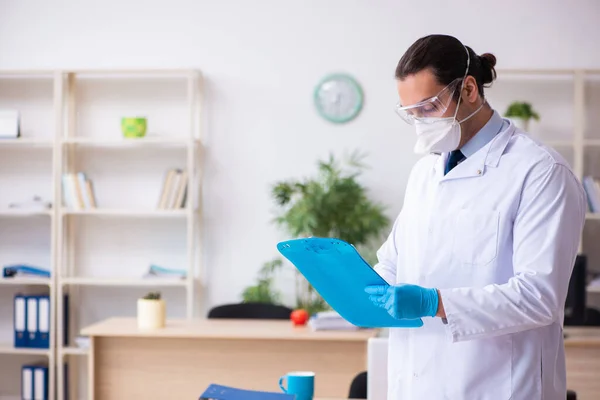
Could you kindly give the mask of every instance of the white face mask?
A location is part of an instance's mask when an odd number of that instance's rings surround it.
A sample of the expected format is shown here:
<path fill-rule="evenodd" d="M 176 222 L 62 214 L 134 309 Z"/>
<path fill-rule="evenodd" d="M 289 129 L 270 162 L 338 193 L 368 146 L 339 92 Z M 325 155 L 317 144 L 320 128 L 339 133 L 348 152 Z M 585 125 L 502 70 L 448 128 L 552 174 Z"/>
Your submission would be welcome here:
<path fill-rule="evenodd" d="M 461 121 L 456 120 L 457 113 L 460 105 L 462 90 L 464 86 L 464 81 L 467 76 L 470 63 L 470 55 L 467 48 L 465 47 L 467 54 L 467 67 L 462 81 L 456 110 L 453 117 L 442 117 L 420 118 L 414 121 L 417 135 L 417 140 L 414 149 L 415 153 L 420 154 L 449 152 L 457 149 L 460 143 L 461 137 L 461 128 L 460 124 L 464 122 L 480 111 L 485 103 L 485 99 L 482 103 L 481 106 L 467 117 Z"/>
<path fill-rule="evenodd" d="M 469 119 L 481 110 L 485 102 L 482 102 L 481 106 L 467 117 L 461 121 L 456 121 L 456 116 L 460 102 L 460 97 L 453 117 L 439 118 L 425 118 L 415 121 L 415 125 L 417 136 L 417 140 L 414 149 L 415 153 L 419 154 L 438 153 L 450 152 L 457 149 L 460 143 L 461 137 L 461 123 Z"/>

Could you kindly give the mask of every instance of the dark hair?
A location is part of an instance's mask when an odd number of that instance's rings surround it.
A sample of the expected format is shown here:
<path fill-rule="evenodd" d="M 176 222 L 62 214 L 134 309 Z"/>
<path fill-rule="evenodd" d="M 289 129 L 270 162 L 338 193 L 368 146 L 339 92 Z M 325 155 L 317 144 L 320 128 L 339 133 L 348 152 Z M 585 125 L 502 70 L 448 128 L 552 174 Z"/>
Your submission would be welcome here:
<path fill-rule="evenodd" d="M 429 68 L 433 73 L 440 84 L 447 85 L 456 79 L 464 76 L 467 65 L 467 56 L 464 45 L 454 37 L 446 35 L 430 35 L 419 39 L 409 47 L 400 60 L 396 68 L 395 77 L 401 80 L 408 76 Z M 475 53 L 470 47 L 466 46 L 469 53 L 470 59 L 468 74 L 474 77 L 477 83 L 479 94 L 484 95 L 484 87 L 488 87 L 496 78 L 496 72 L 494 68 L 496 64 L 496 58 L 493 54 L 485 53 L 480 56 Z"/>

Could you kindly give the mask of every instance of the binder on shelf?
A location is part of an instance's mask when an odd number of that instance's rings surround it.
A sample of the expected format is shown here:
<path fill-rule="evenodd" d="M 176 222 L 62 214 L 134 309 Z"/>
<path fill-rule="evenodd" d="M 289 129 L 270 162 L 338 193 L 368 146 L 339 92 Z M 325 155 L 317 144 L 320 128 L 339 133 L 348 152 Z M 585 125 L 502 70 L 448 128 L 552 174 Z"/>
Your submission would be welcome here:
<path fill-rule="evenodd" d="M 33 393 L 33 400 L 48 400 L 48 381 L 49 383 L 48 374 L 48 366 L 34 366 L 33 369 L 33 380 L 34 384 Z"/>
<path fill-rule="evenodd" d="M 14 330 L 14 346 L 18 348 L 28 347 L 27 317 L 26 296 L 18 294 L 14 298 L 14 303 L 13 324 Z"/>
<path fill-rule="evenodd" d="M 38 301 L 37 296 L 26 296 L 26 305 L 27 323 L 26 328 L 28 332 L 27 339 L 27 347 L 39 348 L 38 312 Z"/>
<path fill-rule="evenodd" d="M 64 293 L 63 298 L 63 328 L 62 326 L 63 332 L 63 346 L 68 346 L 69 344 L 69 295 Z"/>
<path fill-rule="evenodd" d="M 64 400 L 69 400 L 69 383 L 68 385 L 69 379 L 69 375 L 68 363 L 65 362 L 63 365 L 63 372 L 64 372 L 63 376 Z"/>
<path fill-rule="evenodd" d="M 44 348 L 50 348 L 50 298 L 47 294 L 42 296 L 38 296 L 38 319 L 39 341 L 39 347 Z"/>
<path fill-rule="evenodd" d="M 34 400 L 33 394 L 34 390 L 33 368 L 32 366 L 24 365 L 21 371 L 21 400 Z"/>

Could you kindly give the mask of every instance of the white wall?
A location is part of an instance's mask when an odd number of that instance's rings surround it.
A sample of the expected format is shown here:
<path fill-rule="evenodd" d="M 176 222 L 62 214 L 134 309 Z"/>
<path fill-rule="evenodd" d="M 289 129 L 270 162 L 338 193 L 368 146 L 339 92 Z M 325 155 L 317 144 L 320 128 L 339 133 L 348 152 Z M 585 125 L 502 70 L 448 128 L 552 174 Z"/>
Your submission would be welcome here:
<path fill-rule="evenodd" d="M 275 243 L 286 236 L 270 223 L 272 207 L 268 186 L 278 179 L 301 176 L 314 171 L 316 159 L 329 153 L 360 148 L 369 152 L 371 169 L 364 178 L 374 197 L 388 204 L 391 218 L 399 211 L 410 166 L 417 160 L 411 151 L 414 135 L 393 112 L 396 96 L 393 72 L 402 52 L 418 37 L 431 33 L 454 34 L 479 53 L 494 52 L 498 58 L 498 67 L 582 67 L 599 68 L 600 3 L 594 0 L 565 1 L 430 1 L 425 4 L 413 1 L 320 0 L 288 2 L 279 0 L 243 1 L 172 0 L 168 1 L 64 1 L 0 0 L 0 68 L 127 67 L 191 67 L 203 69 L 208 82 L 208 126 L 205 192 L 205 250 L 208 272 L 208 305 L 237 300 L 243 288 L 251 282 L 262 262 L 276 255 Z M 347 71 L 359 79 L 367 96 L 364 111 L 356 121 L 344 126 L 333 126 L 318 117 L 311 102 L 314 85 L 323 75 L 335 71 Z"/>

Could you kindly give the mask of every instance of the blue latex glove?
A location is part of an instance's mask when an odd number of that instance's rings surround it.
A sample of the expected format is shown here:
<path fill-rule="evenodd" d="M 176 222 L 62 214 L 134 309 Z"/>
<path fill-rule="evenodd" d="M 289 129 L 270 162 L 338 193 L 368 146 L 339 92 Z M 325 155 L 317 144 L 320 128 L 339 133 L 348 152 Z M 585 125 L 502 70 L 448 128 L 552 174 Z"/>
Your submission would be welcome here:
<path fill-rule="evenodd" d="M 438 294 L 436 289 L 430 289 L 415 285 L 407 284 L 400 284 L 395 286 L 373 285 L 365 288 L 365 292 L 369 294 L 369 299 L 376 305 L 387 310 L 390 315 L 397 319 L 417 319 L 427 316 L 434 317 L 437 312 L 438 306 Z"/>

